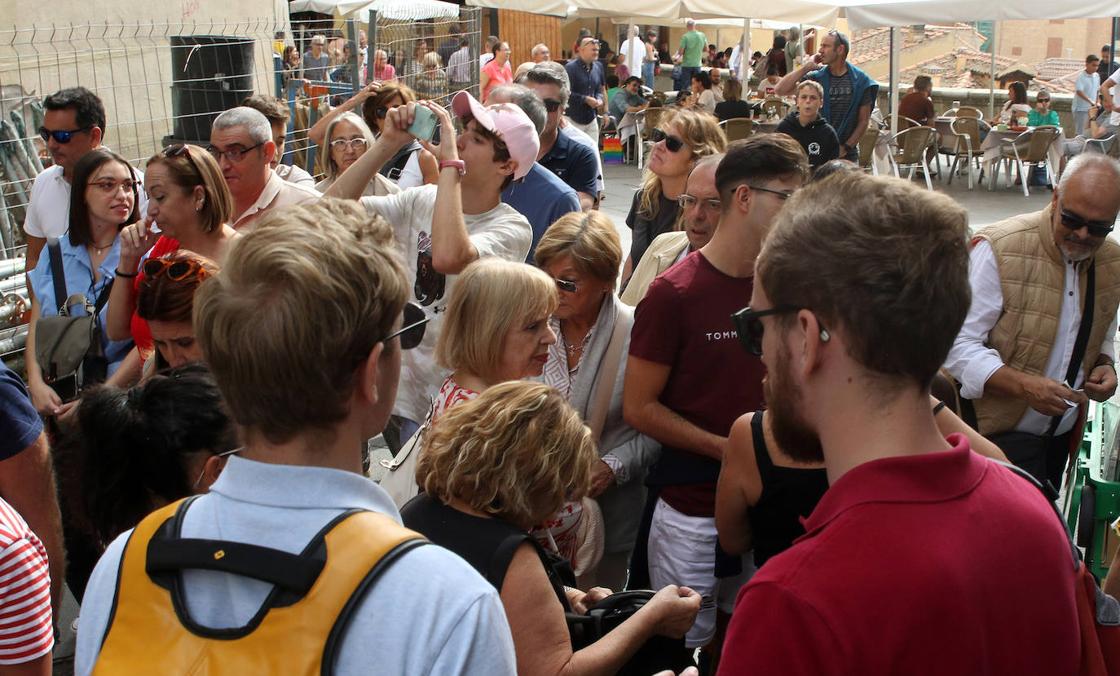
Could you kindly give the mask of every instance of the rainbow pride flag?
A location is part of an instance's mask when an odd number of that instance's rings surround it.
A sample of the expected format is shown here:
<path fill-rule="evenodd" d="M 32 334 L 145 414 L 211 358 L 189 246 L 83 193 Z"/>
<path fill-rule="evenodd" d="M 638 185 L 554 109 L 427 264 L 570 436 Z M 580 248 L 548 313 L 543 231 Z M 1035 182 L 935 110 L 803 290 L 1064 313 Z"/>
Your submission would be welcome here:
<path fill-rule="evenodd" d="M 608 137 L 603 140 L 602 157 L 603 164 L 623 164 L 624 160 L 621 140 L 617 137 Z"/>

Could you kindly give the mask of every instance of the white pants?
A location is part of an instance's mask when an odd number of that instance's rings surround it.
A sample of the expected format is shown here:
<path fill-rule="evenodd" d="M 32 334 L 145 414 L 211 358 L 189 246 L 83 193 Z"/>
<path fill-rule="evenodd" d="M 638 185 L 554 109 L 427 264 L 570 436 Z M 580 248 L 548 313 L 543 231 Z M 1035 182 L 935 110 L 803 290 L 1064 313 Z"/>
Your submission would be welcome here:
<path fill-rule="evenodd" d="M 738 590 L 749 580 L 755 569 L 749 556 L 744 558 L 742 574 L 732 578 L 716 578 L 714 574 L 716 548 L 718 539 L 714 518 L 688 516 L 674 509 L 659 498 L 654 511 L 649 535 L 648 562 L 651 585 L 655 591 L 669 584 L 690 587 L 702 596 L 701 608 L 694 624 L 684 638 L 687 648 L 701 647 L 709 643 L 715 635 L 717 608 L 729 614 L 733 610 Z"/>
<path fill-rule="evenodd" d="M 579 129 L 589 136 L 597 145 L 599 141 L 599 127 L 598 116 L 596 116 L 590 123 L 584 124 L 577 123 L 570 118 L 566 118 L 569 124 Z"/>

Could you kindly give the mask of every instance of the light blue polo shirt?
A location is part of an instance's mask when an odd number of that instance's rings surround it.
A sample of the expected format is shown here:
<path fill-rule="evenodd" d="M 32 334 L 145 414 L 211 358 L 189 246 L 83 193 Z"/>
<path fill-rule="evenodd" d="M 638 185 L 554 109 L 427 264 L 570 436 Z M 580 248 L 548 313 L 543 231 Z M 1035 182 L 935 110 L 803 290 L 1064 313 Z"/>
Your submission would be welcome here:
<path fill-rule="evenodd" d="M 90 257 L 85 246 L 76 246 L 70 243 L 69 234 L 59 238 L 67 295 L 84 294 L 90 304 L 95 304 L 102 289 L 112 284 L 119 261 L 119 236 L 99 267 L 100 278 L 95 284 Z M 35 297 L 39 303 L 41 316 L 45 317 L 58 315 L 60 301 L 55 298 L 53 278 L 48 247 L 44 246 L 35 268 L 29 275 Z M 133 346 L 133 340 L 113 341 L 108 339 L 105 330 L 109 307 L 106 301 L 99 315 L 102 348 L 108 363 L 108 374 L 112 375 Z M 74 317 L 86 314 L 84 308 L 71 307 Z"/>
<path fill-rule="evenodd" d="M 450 552 L 434 545 L 423 545 L 403 554 L 382 574 L 356 608 L 340 644 L 336 674 L 515 674 L 516 663 L 510 630 L 497 592 L 469 564 Z M 387 493 L 365 477 L 336 469 L 263 463 L 233 456 L 208 494 L 193 502 L 182 524 L 182 537 L 233 540 L 299 553 L 326 524 L 347 509 L 360 508 L 385 514 L 400 522 L 399 514 Z M 269 584 L 226 573 L 198 570 L 182 574 L 187 608 L 193 620 L 213 629 L 247 625 L 273 587 Z M 89 675 L 99 653 L 115 591 L 119 564 L 130 530 L 113 540 L 95 568 L 85 593 L 79 622 L 75 674 Z M 175 672 L 174 665 L 161 665 L 162 672 Z"/>

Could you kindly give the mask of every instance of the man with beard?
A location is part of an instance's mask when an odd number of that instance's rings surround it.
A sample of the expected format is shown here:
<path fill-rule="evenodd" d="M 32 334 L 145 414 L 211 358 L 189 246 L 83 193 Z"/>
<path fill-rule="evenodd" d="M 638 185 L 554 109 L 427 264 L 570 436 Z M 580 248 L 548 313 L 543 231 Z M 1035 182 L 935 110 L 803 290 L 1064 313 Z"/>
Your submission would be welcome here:
<path fill-rule="evenodd" d="M 824 461 L 830 488 L 805 522 L 806 534 L 763 566 L 741 593 L 728 633 L 719 673 L 844 674 L 890 674 L 908 670 L 934 674 L 997 673 L 1075 674 L 1080 654 L 1074 567 L 1064 527 L 1044 495 L 1010 470 L 972 452 L 964 435 L 941 436 L 929 403 L 930 386 L 970 307 L 966 211 L 945 195 L 924 191 L 898 179 L 843 173 L 806 187 L 777 218 L 758 260 L 750 307 L 736 318 L 741 341 L 766 364 L 773 396 L 768 414 L 775 442 L 797 461 Z"/>
<path fill-rule="evenodd" d="M 721 207 L 719 226 L 710 242 L 655 279 L 637 308 L 626 370 L 623 407 L 626 423 L 663 444 L 661 454 L 646 482 L 651 488 L 647 509 L 648 549 L 639 537 L 631 572 L 632 586 L 647 573 L 643 555 L 648 556 L 648 581 L 653 585 L 677 584 L 691 587 L 703 596 L 701 611 L 685 639 L 687 648 L 709 645 L 717 635 L 717 607 L 729 614 L 736 592 L 750 571 L 738 557 L 717 556 L 718 542 L 714 518 L 716 484 L 731 426 L 738 416 L 761 407 L 763 367 L 759 359 L 740 350 L 730 316 L 751 296 L 756 256 L 776 214 L 804 180 L 808 170 L 806 156 L 798 143 L 785 135 L 767 134 L 730 144 L 714 175 Z M 718 655 L 718 638 L 709 649 Z"/>
<path fill-rule="evenodd" d="M 658 235 L 650 244 L 621 295 L 620 300 L 629 305 L 636 306 L 642 299 L 655 278 L 693 252 L 702 248 L 711 240 L 718 225 L 722 208 L 715 182 L 716 169 L 725 155 L 719 153 L 701 158 L 689 173 L 685 188 L 685 193 L 679 196 L 683 229 Z"/>
<path fill-rule="evenodd" d="M 1039 479 L 1060 486 L 1081 403 L 1109 400 L 1117 388 L 1114 345 L 1117 305 L 1120 300 L 1120 245 L 1109 239 L 1120 209 L 1120 163 L 1099 153 L 1077 156 L 1066 168 L 1049 205 L 1042 211 L 1014 217 L 982 229 L 974 238 L 969 267 L 973 304 L 944 365 L 960 383 L 962 396 L 973 401 L 979 431 L 1002 448 L 1010 460 Z"/>

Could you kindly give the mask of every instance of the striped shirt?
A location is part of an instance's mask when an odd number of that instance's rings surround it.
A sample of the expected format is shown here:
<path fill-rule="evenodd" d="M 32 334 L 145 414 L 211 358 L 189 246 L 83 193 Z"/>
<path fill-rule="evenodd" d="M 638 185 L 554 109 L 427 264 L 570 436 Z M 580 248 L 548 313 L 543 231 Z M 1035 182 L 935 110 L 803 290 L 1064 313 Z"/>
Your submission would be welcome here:
<path fill-rule="evenodd" d="M 45 548 L 20 515 L 6 502 L 0 499 L 0 665 L 20 664 L 40 657 L 50 652 L 54 642 L 47 556 Z"/>

